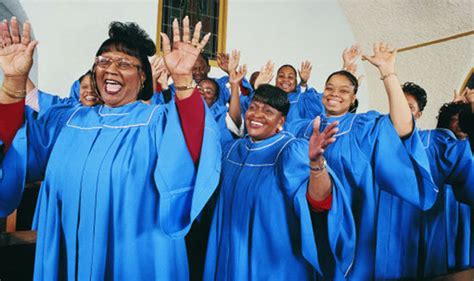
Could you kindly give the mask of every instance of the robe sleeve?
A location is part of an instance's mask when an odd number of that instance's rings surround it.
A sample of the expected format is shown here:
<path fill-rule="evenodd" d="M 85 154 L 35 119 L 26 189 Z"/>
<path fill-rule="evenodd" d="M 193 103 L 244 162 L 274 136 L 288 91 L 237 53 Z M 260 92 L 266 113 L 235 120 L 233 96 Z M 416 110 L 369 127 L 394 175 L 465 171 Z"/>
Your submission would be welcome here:
<path fill-rule="evenodd" d="M 176 99 L 176 105 L 181 122 L 186 143 L 194 163 L 198 163 L 201 152 L 201 148 L 203 136 L 204 120 L 204 104 L 198 89 L 196 88 L 193 92 L 191 96 L 187 98 L 182 100 Z"/>
<path fill-rule="evenodd" d="M 77 80 L 71 85 L 70 92 L 70 98 L 75 99 L 73 100 L 79 101 L 80 99 L 80 82 L 81 81 Z"/>
<path fill-rule="evenodd" d="M 43 178 L 51 150 L 62 126 L 66 121 L 70 114 L 69 107 L 65 108 L 61 106 L 57 108 L 50 110 L 41 118 L 37 119 L 37 115 L 30 107 L 25 107 L 26 121 L 18 131 L 12 143 L 11 147 L 4 156 L 0 165 L 1 176 L 0 180 L 0 217 L 7 215 L 17 207 L 20 201 L 25 183 L 32 181 L 37 181 Z"/>
<path fill-rule="evenodd" d="M 298 102 L 298 106 L 300 111 L 300 115 L 302 119 L 313 119 L 317 116 L 324 114 L 325 110 L 324 106 L 322 102 L 322 94 L 317 92 L 314 88 L 309 88 L 304 92 L 302 93 L 300 99 L 302 100 Z"/>
<path fill-rule="evenodd" d="M 374 111 L 370 111 L 363 114 L 358 114 L 354 126 L 359 127 L 356 136 L 359 146 L 371 162 L 373 167 L 375 180 L 382 189 L 405 200 L 420 209 L 426 210 L 432 207 L 436 200 L 438 189 L 433 181 L 427 156 L 416 126 L 412 134 L 403 139 L 400 138 L 393 125 L 388 115 L 382 115 Z"/>
<path fill-rule="evenodd" d="M 451 131 L 442 129 L 431 130 L 429 140 L 430 142 L 428 148 L 433 168 L 433 177 L 437 185 L 441 187 L 446 184 L 452 185 L 456 200 L 474 207 L 474 169 L 473 158 L 468 140 L 459 140 L 453 135 Z"/>
<path fill-rule="evenodd" d="M 325 220 L 323 227 L 319 228 L 313 221 L 306 195 L 309 176 L 308 142 L 306 140 L 298 139 L 291 142 L 282 152 L 277 163 L 277 168 L 278 178 L 283 191 L 290 199 L 293 205 L 294 211 L 300 222 L 300 233 L 301 251 L 306 260 L 321 274 L 328 279 L 334 276 L 334 271 L 339 269 L 344 276 L 350 269 L 355 255 L 355 226 L 352 214 L 348 200 L 344 192 L 343 187 L 329 166 L 328 171 L 331 177 L 333 183 L 332 192 L 332 205 L 330 211 L 324 213 L 322 219 Z M 333 263 L 326 262 L 327 259 L 334 261 Z M 327 239 L 319 239 L 322 235 Z"/>
<path fill-rule="evenodd" d="M 173 99 L 168 105 L 168 111 L 166 124 L 163 130 L 157 130 L 157 142 L 158 158 L 154 173 L 156 186 L 159 193 L 159 224 L 164 233 L 172 238 L 181 238 L 185 236 L 193 223 L 215 190 L 218 184 L 221 166 L 221 153 L 219 129 L 208 109 L 205 107 L 203 135 L 199 158 L 199 165 L 195 165 L 189 151 L 176 106 Z"/>

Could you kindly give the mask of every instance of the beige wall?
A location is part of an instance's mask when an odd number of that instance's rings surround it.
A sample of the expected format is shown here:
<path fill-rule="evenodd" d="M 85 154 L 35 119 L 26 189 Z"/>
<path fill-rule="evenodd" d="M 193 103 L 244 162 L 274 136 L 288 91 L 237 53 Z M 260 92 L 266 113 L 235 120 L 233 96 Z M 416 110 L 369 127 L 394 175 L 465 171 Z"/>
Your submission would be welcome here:
<path fill-rule="evenodd" d="M 403 0 L 404 1 L 372 0 L 359 1 L 351 0 L 338 0 L 351 26 L 357 41 L 361 42 L 366 49 L 370 49 L 370 42 L 382 40 L 398 47 L 404 47 L 446 37 L 474 29 L 474 1 L 466 0 L 424 1 L 417 0 L 413 1 Z M 422 86 L 428 93 L 428 103 L 418 124 L 422 128 L 430 128 L 436 125 L 437 112 L 443 103 L 451 101 L 453 89 L 460 89 L 467 74 L 474 65 L 474 35 L 471 36 L 413 50 L 400 53 L 397 60 L 397 72 L 401 82 L 412 81 Z M 367 77 L 366 81 L 369 91 L 369 106 L 380 111 L 387 111 L 387 101 L 382 84 L 378 77 L 378 73 L 367 67 Z"/>

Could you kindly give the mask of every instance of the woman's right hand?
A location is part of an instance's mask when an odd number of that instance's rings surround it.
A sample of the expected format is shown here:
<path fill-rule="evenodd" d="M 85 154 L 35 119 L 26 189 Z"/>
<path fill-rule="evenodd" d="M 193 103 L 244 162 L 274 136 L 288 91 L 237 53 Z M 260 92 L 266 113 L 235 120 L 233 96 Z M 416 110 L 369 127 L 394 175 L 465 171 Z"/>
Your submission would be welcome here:
<path fill-rule="evenodd" d="M 1 34 L 0 39 L 0 65 L 5 77 L 24 77 L 26 81 L 33 63 L 33 56 L 34 50 L 38 42 L 36 41 L 31 41 L 30 34 L 30 25 L 28 21 L 23 24 L 23 33 L 21 37 L 20 36 L 19 24 L 16 18 L 13 16 L 9 24 L 7 20 L 3 20 L 0 24 L 0 30 Z"/>

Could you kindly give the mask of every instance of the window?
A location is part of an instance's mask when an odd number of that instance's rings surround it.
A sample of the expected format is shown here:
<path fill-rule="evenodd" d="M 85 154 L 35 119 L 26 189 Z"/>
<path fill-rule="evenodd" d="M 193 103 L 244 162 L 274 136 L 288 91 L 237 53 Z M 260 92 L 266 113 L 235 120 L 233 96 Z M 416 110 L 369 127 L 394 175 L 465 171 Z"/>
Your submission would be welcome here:
<path fill-rule="evenodd" d="M 216 55 L 220 52 L 225 52 L 227 12 L 227 0 L 160 0 L 158 12 L 157 40 L 156 40 L 158 48 L 161 49 L 161 43 L 160 32 L 172 35 L 172 22 L 176 17 L 180 22 L 186 15 L 190 18 L 191 35 L 196 22 L 202 21 L 202 35 L 208 32 L 212 32 L 208 43 L 202 52 L 209 57 L 212 65 L 216 66 Z"/>

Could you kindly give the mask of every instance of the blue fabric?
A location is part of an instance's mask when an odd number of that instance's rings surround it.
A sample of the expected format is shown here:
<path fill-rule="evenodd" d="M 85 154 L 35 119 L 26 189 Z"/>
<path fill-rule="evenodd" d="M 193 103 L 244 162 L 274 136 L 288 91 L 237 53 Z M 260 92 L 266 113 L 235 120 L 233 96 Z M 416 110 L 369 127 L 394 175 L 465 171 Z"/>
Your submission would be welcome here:
<path fill-rule="evenodd" d="M 297 139 L 286 133 L 281 133 L 260 142 L 252 142 L 249 137 L 237 140 L 229 146 L 224 153 L 220 192 L 215 209 L 209 237 L 204 276 L 204 280 L 313 280 L 322 274 L 331 280 L 334 274 L 343 275 L 351 267 L 355 246 L 355 230 L 347 199 L 337 179 L 329 168 L 328 170 L 333 177 L 333 201 L 331 210 L 322 215 L 327 221 L 327 225 L 313 229 L 312 216 L 305 196 L 309 177 L 308 141 Z M 316 242 L 322 240 L 317 237 L 325 234 L 328 240 L 325 244 Z M 334 262 L 331 267 L 325 266 L 331 258 Z"/>
<path fill-rule="evenodd" d="M 54 94 L 47 93 L 40 90 L 38 90 L 38 102 L 40 111 L 39 112 L 39 116 L 40 116 L 49 110 L 50 107 L 57 104 L 67 104 L 73 106 L 77 106 L 81 105 L 79 99 L 71 98 L 72 97 L 61 98 L 58 96 Z"/>
<path fill-rule="evenodd" d="M 227 127 L 226 121 L 225 121 L 228 110 L 229 109 L 225 106 L 219 105 L 216 101 L 209 109 L 215 120 L 219 128 L 221 137 L 221 142 L 223 145 L 227 143 L 232 141 L 234 138 L 231 133 Z"/>
<path fill-rule="evenodd" d="M 15 176 L 27 181 L 44 179 L 39 195 L 33 227 L 38 230 L 35 264 L 35 280 L 188 280 L 188 268 L 184 236 L 215 189 L 219 178 L 221 154 L 218 129 L 211 115 L 206 112 L 202 152 L 198 168 L 196 168 L 187 149 L 174 101 L 165 106 L 151 106 L 138 101 L 118 108 L 111 108 L 104 106 L 78 107 L 62 104 L 56 105 L 37 120 L 34 115 L 27 115 L 27 126 L 18 133 L 13 145 L 19 145 L 19 136 L 27 129 L 28 147 L 21 150 L 11 149 L 1 165 L 11 164 L 7 159 L 12 151 L 28 161 L 26 179 L 16 169 Z M 0 188 L 0 199 L 11 190 L 21 194 L 22 182 L 10 183 L 3 178 Z"/>
<path fill-rule="evenodd" d="M 293 122 L 299 119 L 313 119 L 317 116 L 324 114 L 325 110 L 322 101 L 322 94 L 317 92 L 314 88 L 309 88 L 304 92 L 300 92 L 296 91 L 288 94 L 288 98 L 290 103 L 290 109 L 286 117 L 286 124 L 288 125 Z"/>
<path fill-rule="evenodd" d="M 376 259 L 381 257 L 380 249 L 376 243 L 380 223 L 384 225 L 383 229 L 387 229 L 387 222 L 378 220 L 378 213 L 389 208 L 381 200 L 382 190 L 391 195 L 395 195 L 420 209 L 427 209 L 431 207 L 437 195 L 437 189 L 434 185 L 429 171 L 429 163 L 418 135 L 414 133 L 406 139 L 402 141 L 396 132 L 388 115 L 382 115 L 373 111 L 361 114 L 348 113 L 339 117 L 322 118 L 320 130 L 322 131 L 330 122 L 339 121 L 339 130 L 336 136 L 336 141 L 328 147 L 324 154 L 328 163 L 342 183 L 351 203 L 357 232 L 356 254 L 353 266 L 348 276 L 351 280 L 376 280 L 384 278 L 376 275 Z M 297 136 L 309 139 L 313 129 L 313 120 L 301 120 L 287 126 Z M 396 254 L 396 248 L 394 253 L 385 251 L 385 260 Z"/>
<path fill-rule="evenodd" d="M 80 82 L 81 81 L 78 80 L 74 81 L 70 89 L 70 93 L 69 97 L 77 101 L 81 100 L 80 99 Z"/>
<path fill-rule="evenodd" d="M 382 191 L 380 202 L 387 207 L 380 210 L 378 220 L 386 223 L 379 225 L 377 239 L 377 251 L 381 258 L 377 260 L 377 276 L 389 279 L 414 278 L 421 279 L 438 275 L 447 274 L 449 270 L 459 270 L 466 267 L 455 265 L 464 263 L 455 255 L 468 256 L 469 251 L 470 227 L 470 216 L 464 224 L 457 222 L 463 219 L 460 203 L 456 201 L 454 191 L 469 195 L 469 191 L 465 191 L 473 188 L 472 177 L 474 177 L 471 152 L 467 141 L 458 141 L 450 131 L 439 129 L 418 132 L 429 160 L 431 173 L 434 181 L 439 189 L 439 193 L 435 203 L 430 210 L 423 212 L 411 205 L 396 197 Z M 457 183 L 457 187 L 453 188 L 445 183 Z M 461 199 L 469 202 L 473 199 L 467 196 Z"/>

